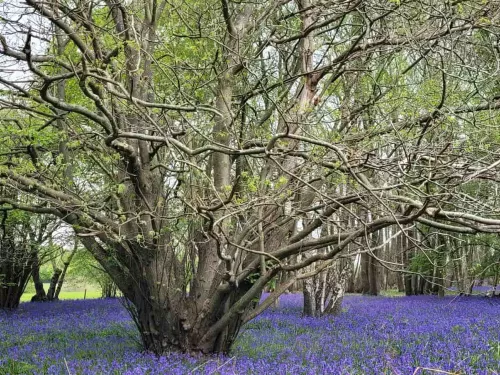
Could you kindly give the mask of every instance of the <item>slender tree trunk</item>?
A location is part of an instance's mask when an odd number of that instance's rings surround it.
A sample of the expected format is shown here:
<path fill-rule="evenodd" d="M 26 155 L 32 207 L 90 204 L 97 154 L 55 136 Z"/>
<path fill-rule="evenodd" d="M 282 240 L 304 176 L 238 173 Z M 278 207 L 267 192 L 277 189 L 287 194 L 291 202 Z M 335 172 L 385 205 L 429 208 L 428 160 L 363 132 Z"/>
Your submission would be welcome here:
<path fill-rule="evenodd" d="M 412 276 L 411 274 L 407 274 L 404 276 L 405 286 L 405 294 L 406 296 L 410 296 L 413 295 L 412 284 Z"/>
<path fill-rule="evenodd" d="M 498 286 L 500 279 L 500 266 L 498 265 L 494 268 L 496 269 L 493 282 L 493 288 L 492 292 L 491 297 L 493 297 L 497 296 L 497 292 Z M 500 297 L 500 294 L 499 295 Z"/>
<path fill-rule="evenodd" d="M 23 293 L 28 282 L 31 271 L 31 265 L 27 264 L 22 265 L 16 264 L 17 262 L 6 259 L 0 259 L 0 309 L 13 309 L 18 307 Z"/>
<path fill-rule="evenodd" d="M 49 288 L 47 294 L 47 298 L 50 302 L 51 301 L 55 299 L 55 293 L 58 281 L 62 272 L 63 271 L 57 268 L 56 268 L 51 279 Z"/>
<path fill-rule="evenodd" d="M 44 287 L 43 283 L 40 278 L 40 266 L 37 252 L 35 252 L 33 256 L 32 273 L 32 279 L 34 284 L 35 290 L 35 295 L 31 298 L 31 302 L 47 301 L 47 296 Z"/>
<path fill-rule="evenodd" d="M 415 274 L 412 274 L 411 277 L 411 295 L 418 295 L 419 280 L 419 276 Z"/>
<path fill-rule="evenodd" d="M 364 294 L 369 294 L 370 292 L 370 257 L 368 253 L 365 252 L 361 254 L 361 293 Z"/>
<path fill-rule="evenodd" d="M 110 279 L 106 279 L 105 281 L 101 282 L 101 297 L 104 298 L 115 298 L 117 294 L 117 287 L 115 283 Z"/>
<path fill-rule="evenodd" d="M 403 248 L 404 265 L 406 270 L 410 270 L 411 263 L 413 251 L 409 249 L 409 241 L 407 237 L 404 237 L 402 242 Z M 404 278 L 405 295 L 410 296 L 415 294 L 413 286 L 414 284 L 414 275 L 409 273 L 405 273 Z"/>
<path fill-rule="evenodd" d="M 405 263 L 403 247 L 402 245 L 403 243 L 404 235 L 402 234 L 396 237 L 396 247 L 397 261 L 404 266 Z M 396 276 L 397 276 L 397 282 L 398 292 L 405 292 L 404 275 L 398 272 Z"/>
<path fill-rule="evenodd" d="M 418 278 L 418 294 L 421 295 L 425 294 L 427 282 L 425 278 L 426 277 L 420 276 Z"/>
<path fill-rule="evenodd" d="M 469 264 L 468 260 L 469 256 L 468 255 L 470 251 L 468 244 L 466 244 L 466 240 L 463 241 L 463 246 L 461 247 L 460 268 L 462 278 L 462 282 L 463 288 L 462 286 L 461 291 L 466 295 L 470 295 L 472 290 L 472 284 L 471 280 L 469 276 Z"/>
<path fill-rule="evenodd" d="M 59 279 L 57 285 L 56 290 L 54 295 L 54 299 L 57 300 L 62 289 L 65 278 L 68 268 L 75 253 L 75 251 L 73 251 L 70 255 L 66 262 L 64 262 L 64 265 Z"/>
<path fill-rule="evenodd" d="M 316 304 L 314 282 L 312 278 L 303 281 L 303 296 L 304 300 L 303 307 L 303 315 L 308 316 L 315 317 L 317 312 L 317 308 Z"/>
<path fill-rule="evenodd" d="M 439 297 L 444 297 L 445 293 L 444 284 L 444 278 L 445 280 L 444 273 L 445 271 L 444 266 L 444 262 L 443 262 L 445 254 L 444 249 L 440 249 L 440 253 L 439 253 L 436 261 L 437 265 L 436 273 L 437 293 Z"/>
<path fill-rule="evenodd" d="M 360 293 L 362 290 L 361 279 L 362 265 L 362 261 L 361 254 L 357 254 L 354 258 L 353 263 L 353 271 L 350 280 L 349 286 L 347 291 L 350 293 Z"/>
<path fill-rule="evenodd" d="M 377 261 L 372 257 L 370 257 L 369 262 L 370 262 L 369 273 L 369 295 L 375 296 L 379 294 L 378 276 Z"/>

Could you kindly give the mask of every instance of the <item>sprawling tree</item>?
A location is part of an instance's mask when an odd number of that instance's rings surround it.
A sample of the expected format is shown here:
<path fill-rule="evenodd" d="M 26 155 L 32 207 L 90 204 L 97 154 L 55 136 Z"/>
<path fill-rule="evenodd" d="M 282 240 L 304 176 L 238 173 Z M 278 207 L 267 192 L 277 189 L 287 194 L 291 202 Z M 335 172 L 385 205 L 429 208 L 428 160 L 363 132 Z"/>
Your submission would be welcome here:
<path fill-rule="evenodd" d="M 1 205 L 37 214 L 52 214 L 71 225 L 86 248 L 93 254 L 130 302 L 145 348 L 160 353 L 174 349 L 207 353 L 229 350 L 242 324 L 257 315 L 293 283 L 326 270 L 349 245 L 375 256 L 372 234 L 390 225 L 403 233 L 404 225 L 417 221 L 437 229 L 468 233 L 500 231 L 497 207 L 464 193 L 459 187 L 480 179 L 496 179 L 498 171 L 498 79 L 497 72 L 499 3 L 495 0 L 385 0 L 284 0 L 280 1 L 116 0 L 7 0 L 2 3 L 0 130 L 0 185 L 35 198 L 36 205 L 0 196 Z M 262 289 L 279 274 L 286 275 L 266 300 L 259 303 Z"/>

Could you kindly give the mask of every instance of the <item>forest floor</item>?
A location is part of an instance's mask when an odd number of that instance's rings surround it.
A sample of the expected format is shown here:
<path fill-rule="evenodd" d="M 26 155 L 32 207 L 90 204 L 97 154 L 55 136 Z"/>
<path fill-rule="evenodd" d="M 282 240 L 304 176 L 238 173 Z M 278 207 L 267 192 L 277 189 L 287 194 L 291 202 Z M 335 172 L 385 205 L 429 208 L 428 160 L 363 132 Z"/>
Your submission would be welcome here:
<path fill-rule="evenodd" d="M 347 374 L 351 375 L 392 374 L 436 374 L 491 375 L 500 374 L 500 299 L 480 297 L 445 297 L 421 296 L 396 298 L 345 296 L 342 314 L 338 317 L 308 318 L 301 317 L 301 295 L 283 295 L 278 309 L 269 310 L 245 326 L 230 356 L 195 358 L 175 353 L 160 358 L 140 352 L 135 325 L 118 299 L 75 301 L 63 301 L 52 303 L 23 303 L 17 311 L 9 313 L 0 312 L 0 374 L 72 374 L 232 374 Z"/>

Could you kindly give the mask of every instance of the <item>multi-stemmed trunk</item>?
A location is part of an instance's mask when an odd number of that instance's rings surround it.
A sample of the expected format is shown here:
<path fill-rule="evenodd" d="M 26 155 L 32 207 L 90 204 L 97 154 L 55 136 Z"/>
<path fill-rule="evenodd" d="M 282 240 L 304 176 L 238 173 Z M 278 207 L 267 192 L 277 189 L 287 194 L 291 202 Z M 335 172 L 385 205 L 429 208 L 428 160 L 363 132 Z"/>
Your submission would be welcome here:
<path fill-rule="evenodd" d="M 23 241 L 16 241 L 16 233 L 14 229 L 15 223 L 9 221 L 9 216 L 7 211 L 3 211 L 3 216 L 0 220 L 0 309 L 12 309 L 18 307 L 22 295 L 25 289 L 31 274 L 32 260 L 33 259 L 30 247 Z"/>
<path fill-rule="evenodd" d="M 104 298 L 115 298 L 117 295 L 117 287 L 115 283 L 110 279 L 109 279 L 107 275 L 104 280 L 100 281 L 101 291 L 101 297 Z"/>
<path fill-rule="evenodd" d="M 29 279 L 31 272 L 30 256 L 22 249 L 15 248 L 3 241 L 0 244 L 0 309 L 10 309 L 17 308 L 19 304 Z"/>
<path fill-rule="evenodd" d="M 249 278 L 234 283 L 224 279 L 223 272 L 225 265 L 218 260 L 215 241 L 196 242 L 196 247 L 200 252 L 200 257 L 194 266 L 193 273 L 187 278 L 182 259 L 176 258 L 175 249 L 163 244 L 153 249 L 133 241 L 123 241 L 113 250 L 118 258 L 101 257 L 98 243 L 89 238 L 81 238 L 84 245 L 91 250 L 125 297 L 127 307 L 138 329 L 145 350 L 158 354 L 174 351 L 203 354 L 228 352 L 232 345 L 246 316 L 258 301 L 261 293 L 267 283 L 276 274 L 269 270 L 269 277 L 252 282 Z M 138 256 L 130 258 L 122 256 L 125 249 L 133 249 Z M 169 243 L 168 238 L 164 238 L 158 243 Z"/>
<path fill-rule="evenodd" d="M 303 316 L 317 317 L 325 315 L 338 315 L 341 311 L 343 299 L 351 273 L 351 262 L 349 261 L 340 269 L 338 264 L 327 270 L 321 272 L 317 275 L 311 278 L 304 280 L 303 285 L 304 304 L 303 309 Z"/>
<path fill-rule="evenodd" d="M 225 322 L 223 329 L 216 329 L 217 325 L 221 324 L 221 318 L 226 315 L 230 309 L 240 302 L 240 298 L 252 287 L 251 283 L 231 289 L 224 293 L 214 293 L 213 297 L 203 301 L 198 299 L 196 295 L 177 293 L 171 289 L 167 290 L 160 287 L 153 274 L 143 274 L 143 277 L 136 275 L 141 280 L 130 290 L 123 292 L 127 298 L 127 307 L 138 329 L 145 350 L 158 354 L 162 354 L 172 351 L 207 354 L 214 353 L 228 353 L 244 321 L 245 315 L 255 304 L 255 300 L 246 303 L 242 303 L 240 309 Z"/>
<path fill-rule="evenodd" d="M 144 349 L 159 354 L 173 351 L 180 351 L 190 353 L 201 353 L 205 354 L 216 353 L 228 353 L 236 337 L 243 322 L 243 314 L 239 314 L 231 319 L 226 328 L 220 332 L 210 335 L 209 331 L 224 312 L 227 303 L 222 303 L 219 309 L 209 312 L 204 317 L 189 309 L 192 304 L 188 296 L 183 302 L 173 310 L 154 301 L 143 299 L 136 300 L 131 308 L 132 314 L 139 330 Z M 178 308 L 187 309 L 188 313 L 179 313 Z"/>
<path fill-rule="evenodd" d="M 0 272 L 3 272 L 0 276 L 0 309 L 12 309 L 17 308 L 19 304 L 29 279 L 30 273 L 30 269 L 29 265 L 19 265 L 9 260 L 3 259 L 0 262 Z"/>

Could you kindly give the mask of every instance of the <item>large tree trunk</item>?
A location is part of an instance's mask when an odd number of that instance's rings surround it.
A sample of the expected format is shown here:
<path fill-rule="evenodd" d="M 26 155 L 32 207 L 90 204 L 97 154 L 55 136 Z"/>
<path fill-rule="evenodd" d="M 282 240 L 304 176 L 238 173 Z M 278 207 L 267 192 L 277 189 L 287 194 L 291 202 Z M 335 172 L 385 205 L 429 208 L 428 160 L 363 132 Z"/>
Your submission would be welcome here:
<path fill-rule="evenodd" d="M 193 246 L 199 251 L 200 257 L 196 265 L 196 273 L 188 294 L 186 290 L 184 274 L 185 267 L 169 248 L 165 248 L 163 252 L 155 251 L 153 257 L 149 257 L 151 250 L 134 241 L 124 241 L 119 245 L 129 249 L 134 248 L 135 253 L 149 256 L 145 258 L 120 259 L 120 265 L 126 265 L 127 272 L 118 267 L 113 258 L 100 256 L 100 244 L 90 237 L 82 237 L 81 240 L 85 247 L 93 251 L 101 265 L 110 275 L 129 302 L 129 310 L 139 330 L 144 349 L 159 354 L 175 351 L 206 354 L 228 352 L 245 318 L 259 300 L 262 291 L 272 278 L 276 276 L 277 270 L 270 270 L 256 280 L 249 278 L 241 280 L 238 284 L 228 282 L 222 283 L 222 276 L 225 265 L 217 261 L 217 241 L 204 239 L 200 237 Z M 166 238 L 163 243 L 170 243 Z"/>
<path fill-rule="evenodd" d="M 249 282 L 224 294 L 221 299 L 216 296 L 211 300 L 205 301 L 202 311 L 197 311 L 195 296 L 183 296 L 179 294 L 171 301 L 166 298 L 159 299 L 153 298 L 157 294 L 154 290 L 155 286 L 148 286 L 146 280 L 142 280 L 143 287 L 136 290 L 133 300 L 129 300 L 129 310 L 139 330 L 144 349 L 156 353 L 166 353 L 172 350 L 195 354 L 223 353 L 229 352 L 244 320 L 246 314 L 257 302 L 241 303 L 241 297 L 253 286 Z M 216 326 L 221 317 L 232 309 L 237 311 L 227 320 L 223 330 L 217 330 Z"/>

